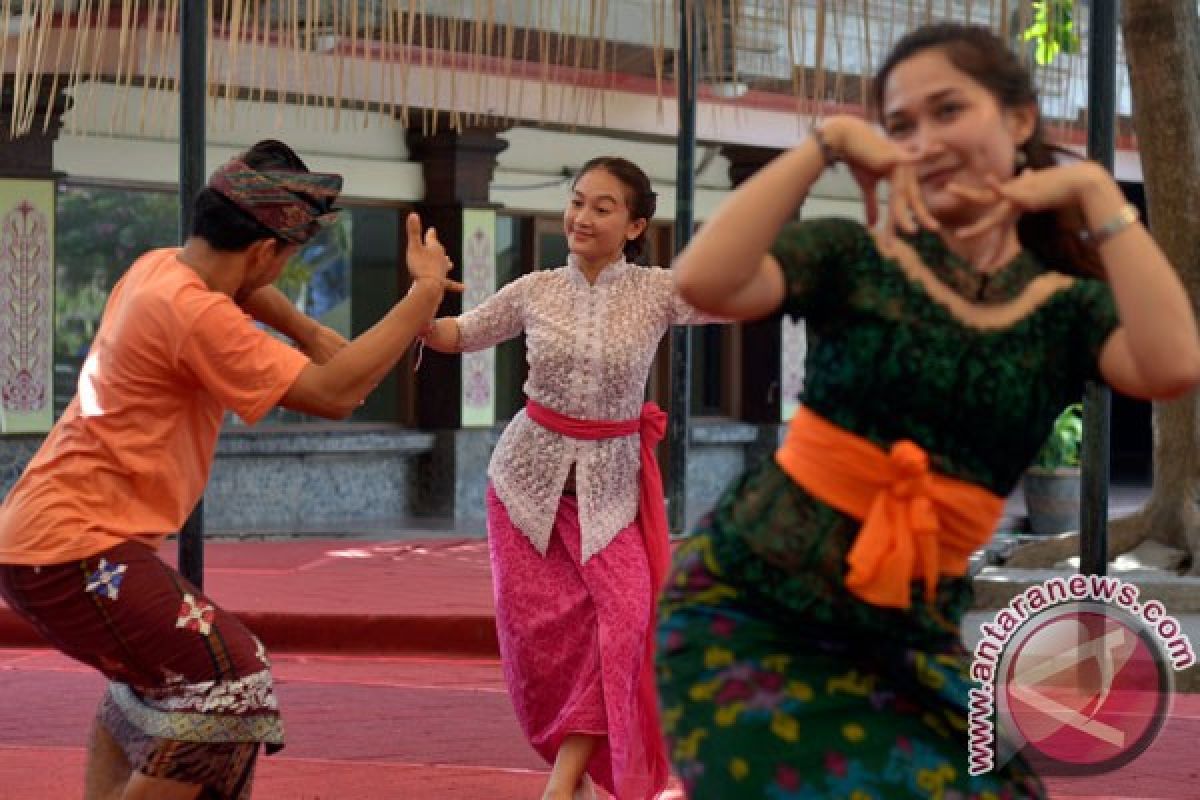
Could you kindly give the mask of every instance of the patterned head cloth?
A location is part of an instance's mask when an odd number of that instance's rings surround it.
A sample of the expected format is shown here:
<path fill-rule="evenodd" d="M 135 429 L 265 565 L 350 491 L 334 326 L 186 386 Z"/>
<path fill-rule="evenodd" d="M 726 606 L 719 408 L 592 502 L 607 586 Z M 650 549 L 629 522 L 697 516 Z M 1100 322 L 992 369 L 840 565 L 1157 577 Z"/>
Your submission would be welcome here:
<path fill-rule="evenodd" d="M 336 174 L 311 172 L 281 168 L 257 170 L 236 157 L 217 170 L 207 186 L 219 193 L 279 237 L 296 244 L 304 244 L 325 224 L 332 222 L 338 211 L 332 207 L 342 185 L 342 177 Z"/>

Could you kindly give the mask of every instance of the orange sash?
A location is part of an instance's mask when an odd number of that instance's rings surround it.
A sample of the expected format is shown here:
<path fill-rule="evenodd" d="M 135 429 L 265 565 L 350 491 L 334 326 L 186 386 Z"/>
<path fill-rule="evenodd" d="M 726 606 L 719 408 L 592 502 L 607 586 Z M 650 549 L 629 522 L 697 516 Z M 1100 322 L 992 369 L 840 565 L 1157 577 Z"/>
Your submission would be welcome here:
<path fill-rule="evenodd" d="M 927 603 L 935 600 L 938 575 L 966 575 L 969 556 L 989 539 L 1004 508 L 1004 499 L 980 487 L 930 471 L 927 452 L 907 439 L 894 443 L 889 452 L 801 407 L 792 419 L 786 439 L 776 454 L 776 461 L 788 475 L 811 494 L 836 509 L 861 520 L 863 524 L 848 555 L 847 588 L 861 599 L 874 605 L 907 609 L 911 604 L 911 581 L 923 576 Z"/>

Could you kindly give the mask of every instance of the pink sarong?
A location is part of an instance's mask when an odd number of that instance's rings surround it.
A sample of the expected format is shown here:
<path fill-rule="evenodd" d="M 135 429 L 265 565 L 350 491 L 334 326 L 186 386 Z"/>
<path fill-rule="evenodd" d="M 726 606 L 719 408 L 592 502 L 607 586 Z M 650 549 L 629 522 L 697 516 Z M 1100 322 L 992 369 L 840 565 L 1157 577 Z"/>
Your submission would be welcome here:
<path fill-rule="evenodd" d="M 656 620 L 657 599 L 663 587 L 671 560 L 669 534 L 661 476 L 654 450 L 666 432 L 667 415 L 654 402 L 644 402 L 639 417 L 627 420 L 597 420 L 573 418 L 546 407 L 530 399 L 526 403 L 526 412 L 531 420 L 542 427 L 565 436 L 583 440 L 595 440 L 640 434 L 639 504 L 636 522 L 641 531 L 651 578 L 649 612 L 646 629 L 654 631 Z M 644 641 L 642 662 L 639 668 L 637 722 L 641 729 L 641 738 L 647 746 L 645 766 L 658 790 L 665 788 L 669 774 L 669 763 L 659 717 L 655 670 L 654 635 L 647 635 Z"/>
<path fill-rule="evenodd" d="M 651 768 L 653 752 L 663 748 L 660 732 L 647 742 L 641 727 L 640 667 L 646 638 L 653 636 L 646 623 L 651 612 L 650 576 L 637 522 L 622 530 L 609 545 L 582 565 L 577 498 L 562 496 L 547 553 L 543 558 L 511 520 L 502 501 L 490 486 L 486 502 L 498 637 L 505 678 L 517 718 L 532 747 L 551 765 L 565 736 L 577 733 L 604 737 L 590 758 L 586 771 L 598 785 L 622 800 L 648 800 L 665 787 L 665 773 L 660 781 Z"/>

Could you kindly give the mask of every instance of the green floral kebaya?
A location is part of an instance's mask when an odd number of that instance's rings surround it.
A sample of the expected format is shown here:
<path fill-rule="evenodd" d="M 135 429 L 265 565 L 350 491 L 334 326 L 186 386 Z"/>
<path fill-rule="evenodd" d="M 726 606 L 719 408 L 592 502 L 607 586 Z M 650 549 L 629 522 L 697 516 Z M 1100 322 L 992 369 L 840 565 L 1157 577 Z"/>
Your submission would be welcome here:
<path fill-rule="evenodd" d="M 968 578 L 941 578 L 935 603 L 925 603 L 922 586 L 914 584 L 910 610 L 885 609 L 863 603 L 845 589 L 846 558 L 860 524 L 812 497 L 768 460 L 739 477 L 679 551 L 660 609 L 658 680 L 672 757 L 693 798 L 851 799 L 1044 797 L 1042 785 L 1019 758 L 984 776 L 968 776 L 966 720 L 968 658 L 961 644 L 960 621 L 972 598 Z M 882 255 L 870 233 L 855 221 L 828 219 L 796 224 L 783 231 L 772 251 L 784 270 L 788 290 L 782 311 L 806 318 L 809 341 L 803 404 L 826 419 L 885 448 L 905 438 L 927 450 L 934 470 L 1006 496 L 1037 451 L 1062 407 L 1081 395 L 1084 380 L 1096 379 L 1099 350 L 1118 323 L 1110 288 L 1100 281 L 1075 278 L 1029 304 L 1032 286 L 1049 271 L 1026 251 L 989 278 L 983 278 L 927 232 L 907 240 L 934 279 L 974 310 L 1028 308 L 1003 327 L 983 326 L 936 298 L 899 263 Z"/>

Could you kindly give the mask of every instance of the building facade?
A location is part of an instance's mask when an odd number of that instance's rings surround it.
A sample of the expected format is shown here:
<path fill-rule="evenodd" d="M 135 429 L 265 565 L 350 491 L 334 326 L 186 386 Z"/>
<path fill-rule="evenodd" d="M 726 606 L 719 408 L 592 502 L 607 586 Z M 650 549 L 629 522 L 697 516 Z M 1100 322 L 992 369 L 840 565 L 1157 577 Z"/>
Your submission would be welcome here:
<path fill-rule="evenodd" d="M 403 42 L 350 19 L 351 8 L 389 10 L 391 3 L 333 3 L 334 16 L 290 20 L 298 34 L 289 42 L 265 21 L 269 3 L 244 3 L 245 24 L 239 27 L 226 4 L 214 3 L 206 160 L 209 170 L 261 137 L 288 141 L 313 169 L 344 174 L 343 214 L 290 265 L 279 285 L 306 312 L 350 338 L 372 325 L 405 291 L 403 219 L 414 208 L 438 230 L 469 285 L 465 296 L 448 296 L 442 314 L 458 313 L 529 270 L 560 266 L 566 259 L 560 220 L 574 171 L 592 156 L 619 153 L 646 168 L 660 197 L 646 263 L 668 265 L 674 253 L 678 113 L 660 45 L 676 34 L 659 1 L 613 3 L 607 27 L 568 35 L 572 2 L 554 19 L 521 18 L 515 2 L 508 20 L 492 20 L 526 47 L 488 54 L 484 46 L 454 46 L 474 29 L 468 3 L 425 4 L 446 39 L 409 40 L 396 60 L 386 56 Z M 36 410 L 29 389 L 5 393 L 0 441 L 0 494 L 10 487 L 69 398 L 109 289 L 140 251 L 178 243 L 178 100 L 170 76 L 179 36 L 153 2 L 139 20 L 72 18 L 69 3 L 24 28 L 6 16 L 0 169 L 0 212 L 46 242 L 37 256 L 3 265 L 15 298 L 8 324 L 36 345 L 6 368 L 42 388 Z M 279 410 L 252 430 L 229 419 L 204 504 L 209 531 L 361 533 L 434 523 L 481 531 L 487 459 L 503 425 L 523 404 L 524 350 L 519 338 L 489 352 L 451 357 L 427 352 L 418 373 L 410 354 L 349 422 L 333 424 Z M 900 32 L 913 3 L 874 4 L 868 18 L 818 16 L 815 2 L 790 19 L 774 12 L 772 3 L 746 4 L 746 24 L 705 41 L 727 55 L 723 71 L 708 53 L 697 110 L 695 220 L 701 224 L 725 194 L 777 153 L 802 139 L 814 114 L 862 111 L 859 77 L 877 51 Z M 773 318 L 752 324 L 694 329 L 688 464 L 687 469 L 687 518 L 694 520 L 749 460 L 770 454 L 803 386 L 804 327 Z M 847 174 L 832 172 L 819 182 L 801 215 L 862 217 L 857 191 Z M 1049 75 L 1048 115 L 1068 121 L 1076 92 L 1070 64 Z M 669 349 L 664 339 L 648 394 L 667 408 Z M 604 69 L 580 55 L 589 39 L 619 55 Z M 1118 159 L 1119 178 L 1140 182 L 1136 153 L 1124 151 Z M 86 75 L 63 55 L 73 47 L 102 66 Z M 1078 142 L 1078 131 L 1063 121 L 1061 139 Z M 372 47 L 354 37 L 373 29 Z"/>

